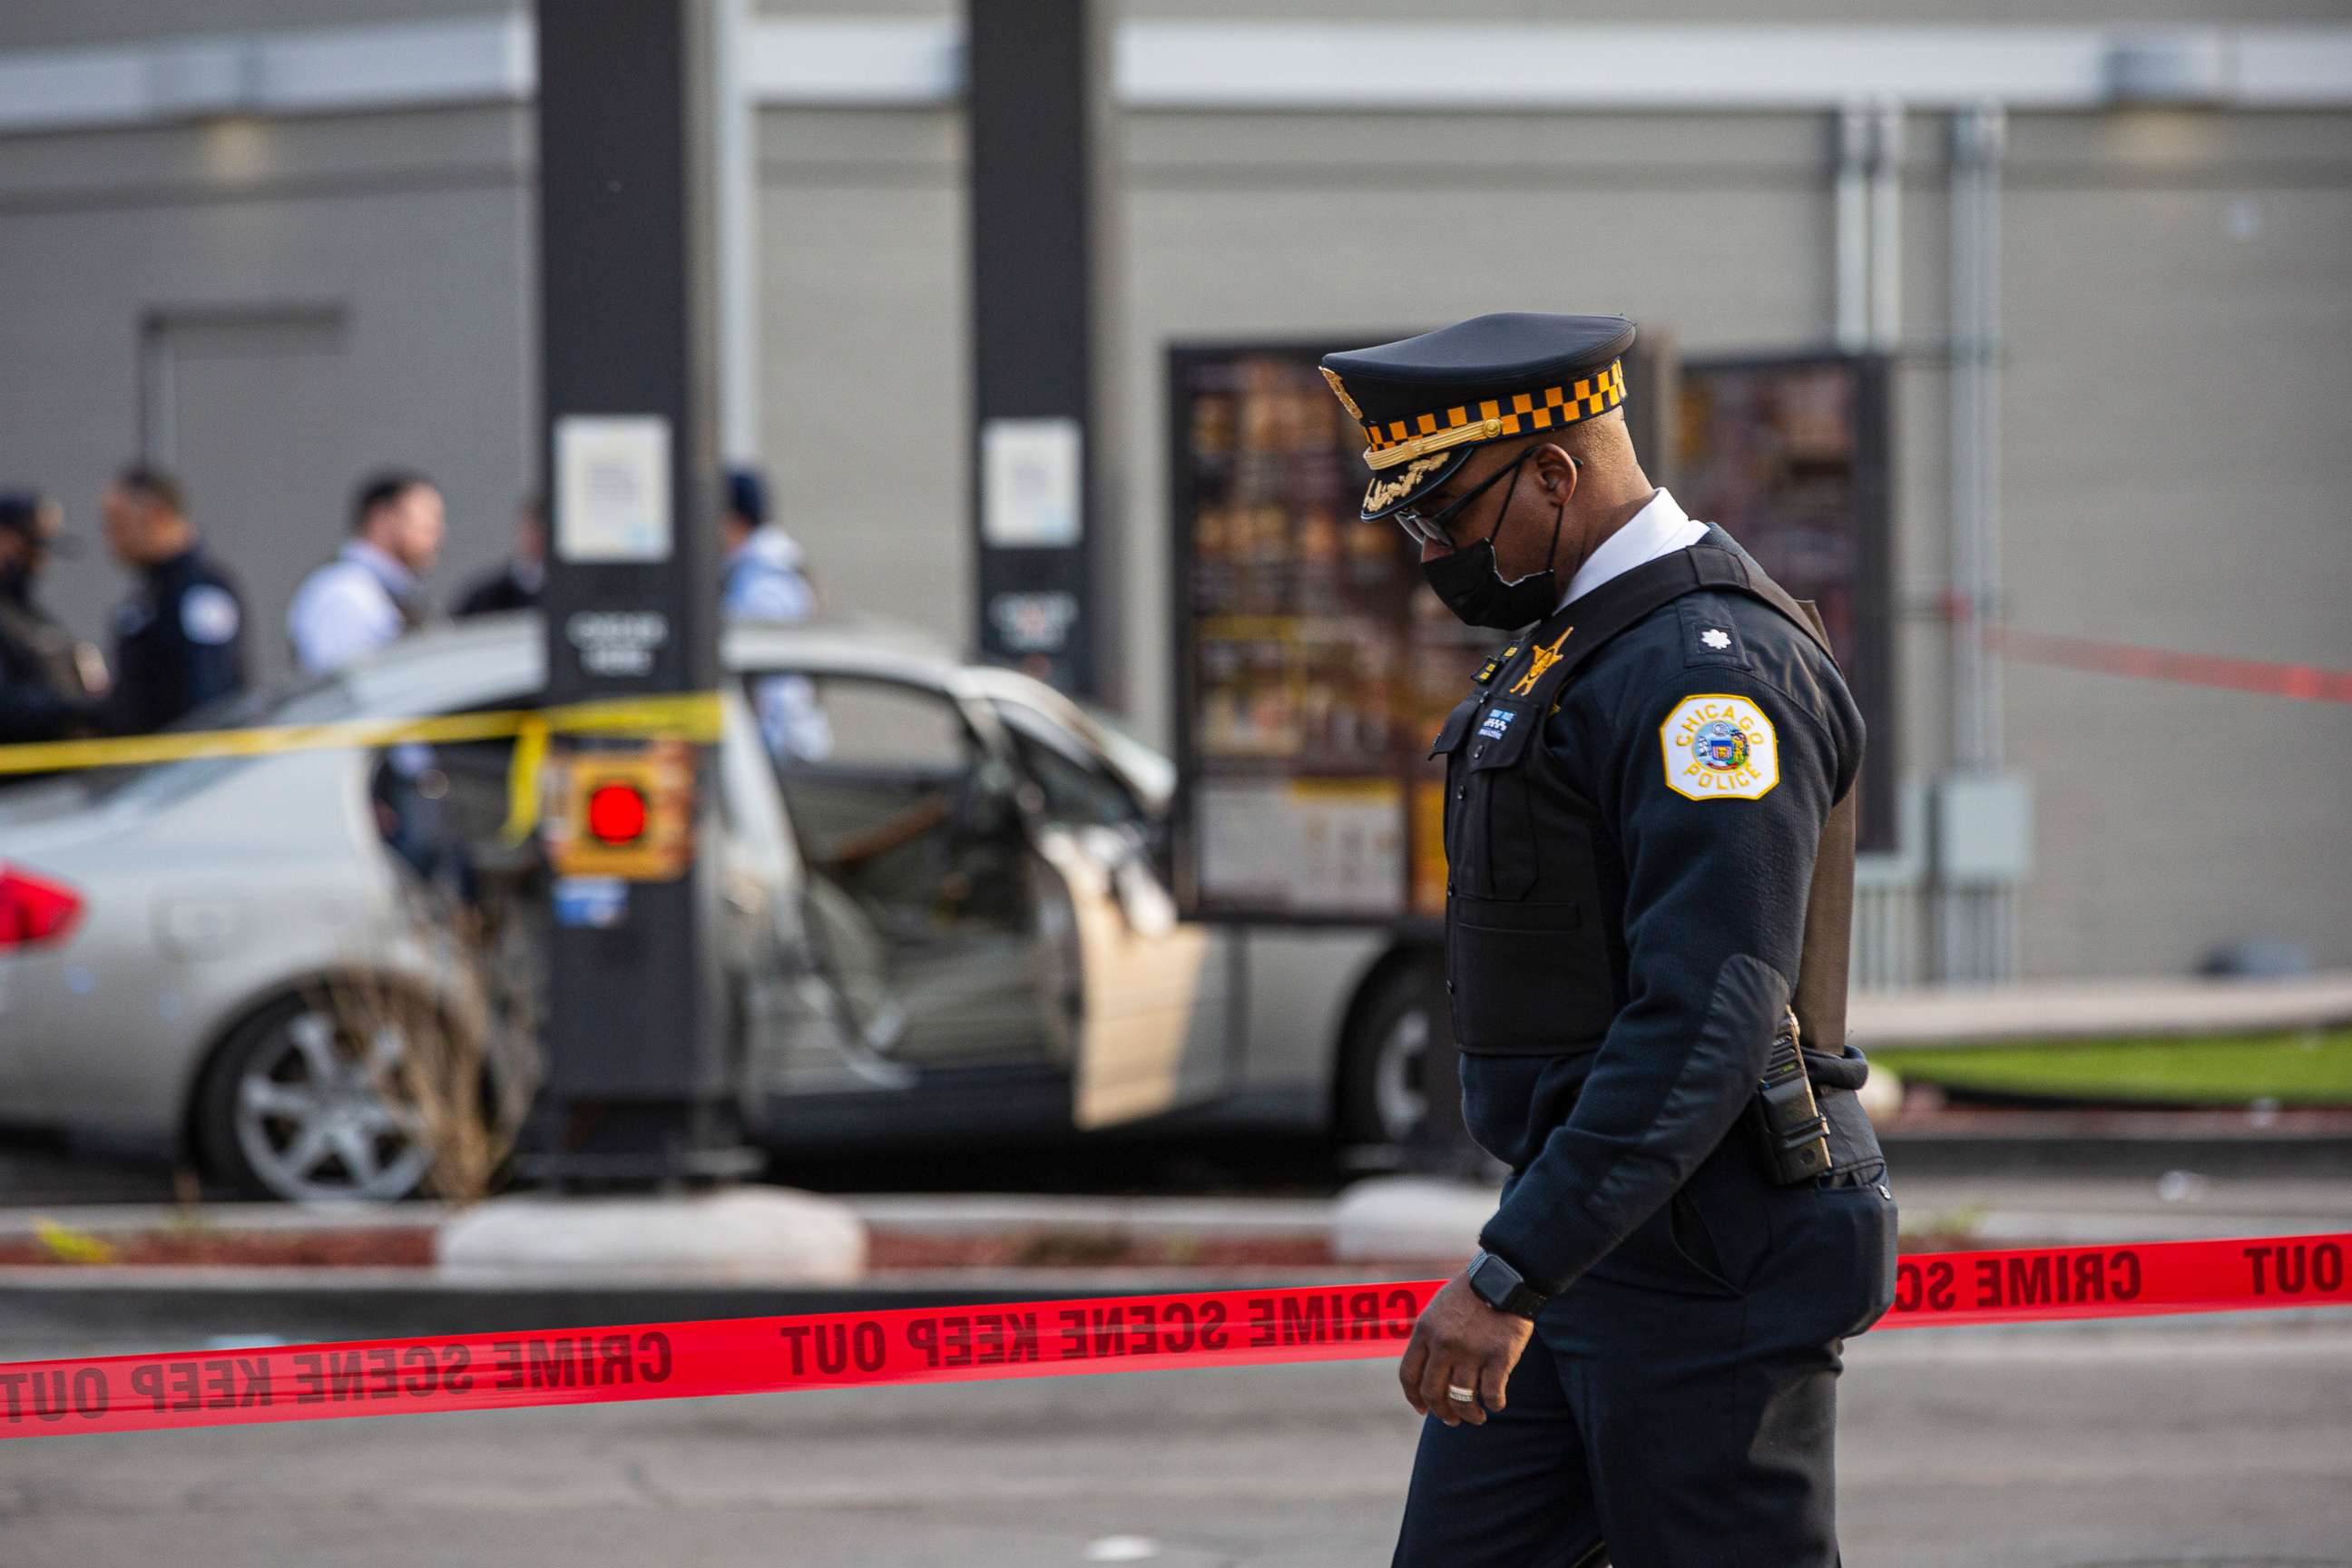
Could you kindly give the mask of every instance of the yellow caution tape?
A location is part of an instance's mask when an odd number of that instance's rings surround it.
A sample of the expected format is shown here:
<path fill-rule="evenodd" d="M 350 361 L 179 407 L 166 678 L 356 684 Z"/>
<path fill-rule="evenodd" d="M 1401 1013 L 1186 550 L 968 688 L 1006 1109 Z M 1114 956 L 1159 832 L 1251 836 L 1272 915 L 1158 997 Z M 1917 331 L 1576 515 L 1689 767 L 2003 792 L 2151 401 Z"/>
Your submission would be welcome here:
<path fill-rule="evenodd" d="M 65 1226 L 46 1217 L 37 1216 L 34 1221 L 36 1236 L 40 1245 L 49 1256 L 62 1262 L 76 1264 L 105 1264 L 115 1261 L 116 1252 L 112 1246 L 89 1233 Z"/>
<path fill-rule="evenodd" d="M 515 840 L 529 833 L 538 816 L 538 783 L 551 735 L 561 734 L 678 738 L 699 745 L 717 742 L 722 712 L 718 691 L 670 696 L 593 700 L 538 710 L 513 710 L 420 718 L 388 718 L 0 746 L 0 776 L 159 763 L 216 757 L 247 757 L 337 748 L 370 749 L 405 743 L 453 743 L 514 737 L 518 742 L 510 768 L 508 837 Z"/>

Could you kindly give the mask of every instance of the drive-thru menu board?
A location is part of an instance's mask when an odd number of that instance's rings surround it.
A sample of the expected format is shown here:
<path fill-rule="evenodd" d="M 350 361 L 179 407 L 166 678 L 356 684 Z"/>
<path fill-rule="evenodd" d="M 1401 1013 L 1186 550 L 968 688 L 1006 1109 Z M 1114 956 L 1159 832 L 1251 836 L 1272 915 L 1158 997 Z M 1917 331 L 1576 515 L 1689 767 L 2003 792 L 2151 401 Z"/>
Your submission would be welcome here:
<path fill-rule="evenodd" d="M 1895 847 L 1895 727 L 1892 715 L 1890 605 L 1891 451 L 1889 375 L 1884 358 L 1821 354 L 1691 360 L 1680 368 L 1673 489 L 1692 516 L 1721 523 L 1796 598 L 1815 602 L 1868 730 L 1868 751 L 1857 815 L 1857 847 L 1869 851 Z"/>
<path fill-rule="evenodd" d="M 1395 526 L 1358 522 L 1363 437 L 1316 370 L 1320 346 L 1177 350 L 1171 355 L 1179 752 L 1185 785 L 1180 820 L 1180 889 L 1187 910 L 1211 918 L 1386 921 L 1443 913 L 1442 768 L 1423 759 L 1426 745 L 1491 637 L 1456 624 L 1421 584 L 1413 548 Z"/>
<path fill-rule="evenodd" d="M 1178 883 L 1182 908 L 1194 918 L 1299 923 L 1432 923 L 1444 913 L 1443 770 L 1426 757 L 1427 742 L 1501 635 L 1460 626 L 1421 582 L 1414 548 L 1398 528 L 1356 521 L 1364 479 L 1362 437 L 1316 369 L 1323 345 L 1250 345 L 1171 351 L 1171 437 L 1177 744 L 1182 781 L 1177 813 Z M 1706 471 L 1710 489 L 1768 532 L 1780 513 L 1756 497 L 1777 483 L 1771 440 L 1752 426 L 1780 407 L 1748 385 L 1718 400 L 1685 373 L 1682 424 L 1706 443 L 1736 442 L 1744 457 Z M 1851 625 L 1859 613 L 1857 594 L 1837 574 L 1861 557 L 1838 554 L 1814 530 L 1831 502 L 1811 466 L 1826 428 L 1816 398 L 1799 398 L 1803 503 L 1787 536 L 1813 574 L 1788 584 L 1795 591 L 1834 589 Z"/>

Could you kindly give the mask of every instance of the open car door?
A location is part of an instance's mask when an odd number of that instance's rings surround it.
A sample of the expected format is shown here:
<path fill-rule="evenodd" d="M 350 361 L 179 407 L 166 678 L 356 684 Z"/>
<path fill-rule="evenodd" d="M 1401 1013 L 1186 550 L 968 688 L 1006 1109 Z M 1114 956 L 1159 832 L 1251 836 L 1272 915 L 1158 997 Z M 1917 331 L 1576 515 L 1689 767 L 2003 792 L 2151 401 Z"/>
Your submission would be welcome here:
<path fill-rule="evenodd" d="M 1167 1111 L 1217 1091 L 1223 1086 L 1229 991 L 1224 956 L 1207 928 L 1178 922 L 1173 899 L 1160 882 L 1140 846 L 1129 846 L 1111 829 L 1075 829 L 1048 822 L 1038 833 L 1039 853 L 1068 889 L 1080 982 L 1079 1003 L 1073 1046 L 1073 1120 L 1081 1129 L 1103 1126 Z"/>
<path fill-rule="evenodd" d="M 1100 1127 L 1174 1110 L 1233 1088 L 1238 988 L 1232 984 L 1230 938 L 1224 931 L 1182 922 L 1155 860 L 1149 815 L 1102 757 L 1039 706 L 998 699 L 984 705 L 1000 724 L 1021 774 L 1032 843 L 1067 901 L 1067 950 L 1076 969 L 1069 1049 L 1075 1123 L 1082 1128 Z"/>
<path fill-rule="evenodd" d="M 1177 923 L 1140 807 L 1082 741 L 1034 713 L 955 692 L 911 675 L 781 667 L 746 673 L 753 700 L 792 692 L 805 721 L 786 731 L 761 722 L 757 731 L 788 827 L 775 851 L 792 861 L 791 923 L 812 963 L 804 973 L 803 1006 L 781 1008 L 765 1029 L 765 1085 L 786 1092 L 904 1086 L 967 1069 L 1036 1068 L 1067 1077 L 1074 1124 L 1093 1128 L 1168 1110 L 1224 1087 L 1230 988 L 1221 949 L 1208 932 Z"/>

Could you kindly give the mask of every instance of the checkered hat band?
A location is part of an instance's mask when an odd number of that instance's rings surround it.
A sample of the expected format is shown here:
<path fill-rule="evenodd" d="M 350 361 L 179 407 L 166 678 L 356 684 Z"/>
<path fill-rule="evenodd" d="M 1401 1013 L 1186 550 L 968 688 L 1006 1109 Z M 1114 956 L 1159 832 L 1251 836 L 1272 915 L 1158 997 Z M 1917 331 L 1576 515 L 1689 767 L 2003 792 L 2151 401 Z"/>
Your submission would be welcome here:
<path fill-rule="evenodd" d="M 1419 415 L 1412 418 L 1368 424 L 1364 426 L 1370 448 L 1376 452 L 1393 448 L 1416 439 L 1475 423 L 1500 419 L 1496 438 L 1565 426 L 1620 406 L 1625 396 L 1622 359 L 1593 375 L 1570 384 Z"/>

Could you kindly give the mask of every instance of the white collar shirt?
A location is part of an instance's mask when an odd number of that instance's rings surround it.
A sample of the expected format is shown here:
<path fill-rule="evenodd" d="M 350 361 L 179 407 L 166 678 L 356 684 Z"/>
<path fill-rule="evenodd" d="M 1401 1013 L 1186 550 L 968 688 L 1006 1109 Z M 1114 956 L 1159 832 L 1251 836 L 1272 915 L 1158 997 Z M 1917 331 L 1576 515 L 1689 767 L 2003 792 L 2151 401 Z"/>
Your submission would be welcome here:
<path fill-rule="evenodd" d="M 393 595 L 414 591 L 418 579 L 388 554 L 361 540 L 347 541 L 334 561 L 312 573 L 299 586 L 288 610 L 288 630 L 299 667 L 307 674 L 323 674 L 338 670 L 360 658 L 399 638 L 408 627 Z"/>
<path fill-rule="evenodd" d="M 1706 535 L 1706 524 L 1690 519 L 1668 491 L 1661 487 L 1643 508 L 1591 553 L 1574 574 L 1560 602 L 1563 605 L 1581 597 L 1625 572 L 1694 544 Z"/>

